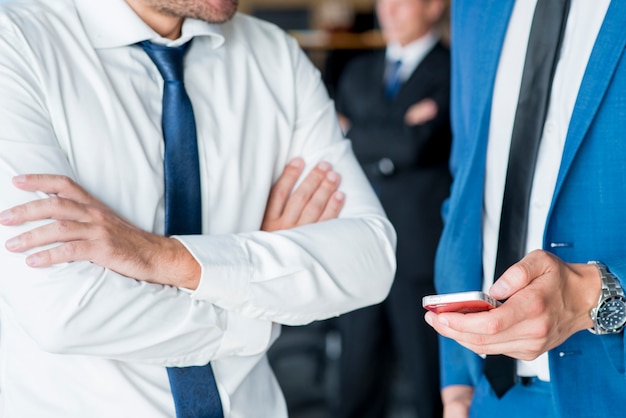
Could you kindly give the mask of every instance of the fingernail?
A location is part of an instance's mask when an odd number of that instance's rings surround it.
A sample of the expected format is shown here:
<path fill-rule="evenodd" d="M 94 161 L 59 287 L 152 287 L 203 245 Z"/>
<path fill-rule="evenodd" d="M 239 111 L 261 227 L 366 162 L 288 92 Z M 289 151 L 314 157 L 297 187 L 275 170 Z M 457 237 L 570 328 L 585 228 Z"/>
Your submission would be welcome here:
<path fill-rule="evenodd" d="M 11 221 L 13 217 L 11 210 L 6 210 L 1 212 L 0 213 L 0 223 L 7 223 Z"/>
<path fill-rule="evenodd" d="M 505 280 L 501 279 L 498 279 L 491 287 L 489 291 L 490 295 L 496 298 L 503 297 L 507 295 L 510 289 L 509 285 L 507 284 Z"/>
<path fill-rule="evenodd" d="M 24 175 L 19 175 L 14 177 L 13 178 L 13 183 L 16 185 L 21 185 L 25 183 L 26 181 L 26 176 Z"/>
<path fill-rule="evenodd" d="M 20 243 L 20 239 L 17 237 L 15 237 L 10 239 L 5 243 L 5 247 L 10 251 L 16 250 L 19 247 Z"/>
<path fill-rule="evenodd" d="M 339 175 L 335 172 L 331 171 L 326 174 L 326 179 L 334 183 L 339 181 Z"/>
<path fill-rule="evenodd" d="M 425 314 L 425 320 L 429 326 L 430 325 L 432 328 L 433 324 L 432 314 L 429 312 L 428 312 Z"/>
<path fill-rule="evenodd" d="M 288 164 L 291 166 L 298 168 L 300 168 L 304 166 L 304 161 L 300 158 L 293 158 Z"/>
<path fill-rule="evenodd" d="M 323 171 L 327 171 L 331 169 L 331 165 L 327 162 L 323 161 L 319 163 L 318 163 L 316 167 L 321 170 Z"/>
<path fill-rule="evenodd" d="M 333 195 L 333 197 L 335 200 L 342 201 L 345 199 L 345 193 L 341 192 L 335 192 Z"/>
<path fill-rule="evenodd" d="M 26 259 L 26 263 L 31 267 L 38 267 L 40 264 L 42 260 L 42 258 L 38 255 L 40 254 L 31 254 L 33 255 L 29 255 Z"/>

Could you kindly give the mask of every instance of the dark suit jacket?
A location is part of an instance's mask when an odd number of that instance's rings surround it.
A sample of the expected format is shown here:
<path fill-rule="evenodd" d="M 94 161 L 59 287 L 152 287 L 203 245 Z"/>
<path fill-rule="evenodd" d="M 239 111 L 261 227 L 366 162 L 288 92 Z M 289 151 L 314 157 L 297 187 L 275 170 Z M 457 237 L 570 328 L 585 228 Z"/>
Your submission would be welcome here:
<path fill-rule="evenodd" d="M 346 136 L 351 139 L 355 153 L 377 192 L 390 220 L 398 232 L 398 267 L 396 280 L 408 277 L 424 282 L 432 282 L 434 253 L 441 230 L 440 206 L 449 192 L 450 178 L 447 166 L 450 148 L 449 104 L 450 66 L 449 50 L 438 43 L 427 55 L 408 80 L 404 83 L 395 99 L 390 102 L 384 95 L 385 51 L 381 50 L 357 58 L 348 65 L 340 80 L 336 98 L 337 111 L 351 119 L 351 127 Z M 439 110 L 436 119 L 411 128 L 404 123 L 404 115 L 410 106 L 426 98 L 436 100 Z M 377 163 L 384 158 L 391 160 L 396 168 L 393 174 L 385 176 L 377 169 Z"/>

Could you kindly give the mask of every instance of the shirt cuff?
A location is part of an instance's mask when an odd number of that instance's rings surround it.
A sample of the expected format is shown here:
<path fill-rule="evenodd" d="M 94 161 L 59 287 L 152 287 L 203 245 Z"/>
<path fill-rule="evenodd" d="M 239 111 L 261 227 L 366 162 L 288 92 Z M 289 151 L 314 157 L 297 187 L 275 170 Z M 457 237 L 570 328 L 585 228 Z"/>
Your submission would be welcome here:
<path fill-rule="evenodd" d="M 239 307 L 246 301 L 250 289 L 249 285 L 252 277 L 253 271 L 248 255 L 240 241 L 235 235 L 220 235 L 207 237 L 202 235 L 173 236 L 182 243 L 201 266 L 201 277 L 197 289 L 190 294 L 193 299 L 208 301 L 227 310 Z"/>
<path fill-rule="evenodd" d="M 193 235 L 189 236 L 173 236 L 184 245 L 201 266 L 201 277 L 197 289 L 190 292 L 193 299 L 206 301 L 214 304 L 226 310 L 228 314 L 223 337 L 215 358 L 234 355 L 241 356 L 246 356 L 259 354 L 267 350 L 271 344 L 272 328 L 272 322 L 270 321 L 246 317 L 232 310 L 236 306 L 242 304 L 246 297 L 249 285 L 252 269 L 248 260 L 248 256 L 237 238 L 232 235 L 212 236 Z"/>

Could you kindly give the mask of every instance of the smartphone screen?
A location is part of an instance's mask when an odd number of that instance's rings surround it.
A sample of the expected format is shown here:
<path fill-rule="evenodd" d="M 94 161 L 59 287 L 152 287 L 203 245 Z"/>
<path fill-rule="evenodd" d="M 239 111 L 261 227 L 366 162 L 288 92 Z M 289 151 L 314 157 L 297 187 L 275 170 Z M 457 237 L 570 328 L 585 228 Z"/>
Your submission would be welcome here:
<path fill-rule="evenodd" d="M 479 291 L 464 292 L 425 296 L 422 301 L 423 307 L 435 313 L 451 312 L 466 313 L 470 313 L 479 312 L 492 309 L 500 305 L 500 303 L 489 295 Z"/>

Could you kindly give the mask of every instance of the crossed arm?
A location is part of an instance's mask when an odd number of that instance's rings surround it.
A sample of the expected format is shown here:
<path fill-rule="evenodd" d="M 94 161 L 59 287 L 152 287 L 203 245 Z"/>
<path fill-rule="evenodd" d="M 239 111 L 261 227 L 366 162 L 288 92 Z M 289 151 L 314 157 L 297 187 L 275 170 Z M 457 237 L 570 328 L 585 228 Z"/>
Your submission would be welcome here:
<path fill-rule="evenodd" d="M 148 282 L 192 289 L 196 288 L 200 279 L 200 265 L 180 241 L 141 230 L 85 191 L 82 187 L 66 176 L 38 174 L 15 176 L 12 183 L 21 190 L 43 192 L 51 196 L 45 199 L 35 200 L 0 212 L 0 225 L 14 226 L 37 220 L 51 219 L 55 221 L 20 234 L 8 240 L 5 245 L 9 251 L 19 253 L 57 243 L 61 245 L 35 252 L 26 257 L 26 263 L 34 268 L 75 261 L 89 261 L 128 277 Z M 343 206 L 345 195 L 338 191 L 341 176 L 332 170 L 331 164 L 320 162 L 295 190 L 295 185 L 304 169 L 304 161 L 298 157 L 290 161 L 271 190 L 261 229 L 269 232 L 329 220 L 337 217 Z"/>

